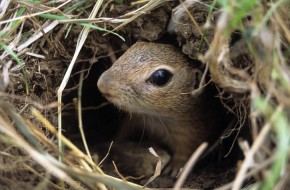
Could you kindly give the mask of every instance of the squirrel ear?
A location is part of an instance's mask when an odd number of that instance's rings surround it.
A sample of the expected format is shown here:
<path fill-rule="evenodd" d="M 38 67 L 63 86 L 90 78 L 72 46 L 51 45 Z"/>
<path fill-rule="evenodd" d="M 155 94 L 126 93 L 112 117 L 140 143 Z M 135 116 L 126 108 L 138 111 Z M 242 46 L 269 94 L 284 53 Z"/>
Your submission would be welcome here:
<path fill-rule="evenodd" d="M 202 78 L 205 73 L 204 73 L 201 71 L 197 69 L 193 69 L 192 72 L 193 72 L 192 77 L 194 77 L 194 79 L 192 81 L 191 88 L 192 86 L 191 95 L 194 96 L 198 96 L 205 90 L 207 85 L 208 85 L 207 82 L 208 82 L 207 77 Z"/>
<path fill-rule="evenodd" d="M 192 81 L 193 81 L 191 87 L 192 85 L 193 89 L 197 89 L 200 85 L 201 79 L 203 75 L 203 74 L 200 70 L 196 69 L 192 69 L 193 74 L 192 77 L 194 77 Z"/>

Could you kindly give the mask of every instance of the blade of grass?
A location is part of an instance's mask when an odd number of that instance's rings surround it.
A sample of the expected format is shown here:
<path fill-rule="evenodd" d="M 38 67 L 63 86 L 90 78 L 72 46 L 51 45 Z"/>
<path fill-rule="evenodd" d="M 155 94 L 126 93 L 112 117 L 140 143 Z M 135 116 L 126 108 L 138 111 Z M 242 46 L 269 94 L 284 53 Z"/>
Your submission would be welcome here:
<path fill-rule="evenodd" d="M 21 16 L 16 18 L 6 20 L 2 21 L 0 21 L 0 25 L 8 23 L 15 21 L 21 20 L 37 16 L 43 14 L 59 10 L 59 9 L 67 4 L 73 0 L 68 0 L 66 1 L 62 4 L 58 6 L 45 11 L 38 12 L 33 14 Z"/>
<path fill-rule="evenodd" d="M 16 20 L 18 21 L 14 21 L 8 24 L 11 26 L 7 28 L 9 28 L 9 30 L 8 31 L 2 30 L 0 33 L 0 38 L 5 38 L 7 37 L 17 29 L 17 27 L 24 21 L 22 20 Z M 23 7 L 19 9 L 16 14 L 16 18 L 20 17 L 25 12 L 26 8 Z"/>
<path fill-rule="evenodd" d="M 0 101 L 0 107 L 5 110 L 5 111 L 11 118 L 15 124 L 15 125 L 28 141 L 29 142 L 34 146 L 37 150 L 42 152 L 43 150 L 42 148 L 37 141 L 37 139 L 33 136 L 31 132 L 27 127 L 26 123 L 25 122 L 22 118 L 16 111 L 12 105 L 6 102 L 2 101 Z"/>
<path fill-rule="evenodd" d="M 63 143 L 76 153 L 80 158 L 84 158 L 95 170 L 96 171 L 101 174 L 103 174 L 103 172 L 91 159 L 75 146 L 72 142 L 62 135 L 59 134 L 57 130 L 53 127 L 53 125 L 42 116 L 39 111 L 33 108 L 31 111 L 34 116 L 49 130 L 52 134 L 57 136 L 60 142 L 61 141 Z"/>
<path fill-rule="evenodd" d="M 81 72 L 79 80 L 78 95 L 77 104 L 78 120 L 79 128 L 81 136 L 83 143 L 84 146 L 87 154 L 91 161 L 92 159 L 92 157 L 89 150 L 86 139 L 85 134 L 83 127 L 82 109 L 82 95 L 84 76 L 84 71 Z M 82 67 L 82 71 L 84 69 L 84 67 Z"/>
<path fill-rule="evenodd" d="M 64 13 L 68 14 L 80 7 L 81 7 L 85 4 L 91 0 L 80 0 L 82 1 L 78 1 L 71 6 L 70 6 L 63 11 Z"/>
<path fill-rule="evenodd" d="M 10 3 L 10 0 L 2 0 L 0 3 L 0 18 L 1 20 L 4 14 L 5 16 L 5 13 Z"/>
<path fill-rule="evenodd" d="M 81 33 L 80 33 L 76 49 L 73 57 L 67 70 L 60 86 L 57 92 L 59 106 L 58 107 L 58 132 L 59 136 L 62 136 L 62 105 L 61 107 L 62 101 L 62 93 L 64 89 L 65 88 L 71 74 L 74 64 L 81 49 L 87 37 L 89 32 L 90 32 L 90 28 L 88 27 L 84 27 Z M 100 8 L 100 7 L 103 2 L 103 0 L 98 0 L 95 5 L 89 17 L 92 18 L 94 18 Z M 64 152 L 61 150 L 63 150 L 62 141 L 59 140 L 59 146 L 60 152 Z M 60 162 L 62 159 L 60 156 L 59 158 Z"/>
<path fill-rule="evenodd" d="M 82 19 L 82 22 L 79 21 L 74 19 L 69 19 L 66 17 L 57 15 L 49 14 L 43 14 L 38 16 L 40 16 L 40 17 L 48 19 L 56 20 L 60 20 L 59 24 L 60 23 L 62 23 L 61 20 L 65 20 L 65 23 L 69 23 L 72 22 L 79 25 L 94 29 L 105 32 L 110 33 L 117 36 L 122 40 L 125 41 L 125 39 L 121 36 L 118 34 L 114 32 L 103 28 L 96 25 L 95 25 L 88 23 L 84 23 L 85 19 Z M 88 22 L 90 21 L 89 19 Z"/>
<path fill-rule="evenodd" d="M 22 62 L 18 57 L 9 47 L 2 43 L 0 43 L 0 50 L 1 48 L 3 49 L 19 64 L 17 65 L 22 65 Z M 28 96 L 29 92 L 29 86 L 27 77 L 25 72 L 23 68 L 23 66 L 21 69 L 22 71 L 25 84 L 26 89 L 26 93 Z"/>

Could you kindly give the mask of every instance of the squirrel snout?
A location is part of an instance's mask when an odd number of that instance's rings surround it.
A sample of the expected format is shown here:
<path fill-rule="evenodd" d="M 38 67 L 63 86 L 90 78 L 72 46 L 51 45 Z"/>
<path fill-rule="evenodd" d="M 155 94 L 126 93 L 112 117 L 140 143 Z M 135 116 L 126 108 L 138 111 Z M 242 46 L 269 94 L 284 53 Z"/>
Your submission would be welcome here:
<path fill-rule="evenodd" d="M 106 98 L 110 98 L 111 96 L 111 95 L 109 91 L 109 80 L 110 80 L 108 76 L 104 73 L 105 74 L 102 74 L 97 83 L 97 86 L 102 95 Z"/>

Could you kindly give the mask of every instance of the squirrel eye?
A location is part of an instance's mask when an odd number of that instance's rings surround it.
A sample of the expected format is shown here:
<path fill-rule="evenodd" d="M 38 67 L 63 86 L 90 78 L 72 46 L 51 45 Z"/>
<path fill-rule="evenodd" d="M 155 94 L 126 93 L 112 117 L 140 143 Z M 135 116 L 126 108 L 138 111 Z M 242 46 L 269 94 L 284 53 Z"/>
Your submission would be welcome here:
<path fill-rule="evenodd" d="M 161 86 L 159 87 L 166 85 L 171 79 L 173 75 L 172 73 L 164 69 L 160 69 L 156 71 L 147 79 L 147 83 L 148 82 L 156 86 Z"/>

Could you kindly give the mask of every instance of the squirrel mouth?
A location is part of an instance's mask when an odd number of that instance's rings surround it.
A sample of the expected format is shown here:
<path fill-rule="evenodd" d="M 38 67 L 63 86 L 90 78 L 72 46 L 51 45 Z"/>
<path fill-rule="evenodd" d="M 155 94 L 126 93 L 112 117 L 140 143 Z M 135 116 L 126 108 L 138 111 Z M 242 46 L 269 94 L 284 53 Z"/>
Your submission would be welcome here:
<path fill-rule="evenodd" d="M 108 99 L 109 99 L 113 96 L 109 93 L 102 93 L 102 96 Z"/>
<path fill-rule="evenodd" d="M 114 103 L 115 101 L 113 100 L 117 97 L 109 93 L 102 93 L 102 96 L 106 98 L 109 102 Z"/>

